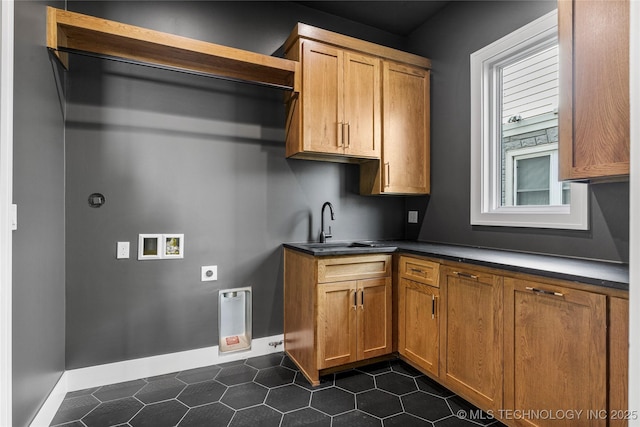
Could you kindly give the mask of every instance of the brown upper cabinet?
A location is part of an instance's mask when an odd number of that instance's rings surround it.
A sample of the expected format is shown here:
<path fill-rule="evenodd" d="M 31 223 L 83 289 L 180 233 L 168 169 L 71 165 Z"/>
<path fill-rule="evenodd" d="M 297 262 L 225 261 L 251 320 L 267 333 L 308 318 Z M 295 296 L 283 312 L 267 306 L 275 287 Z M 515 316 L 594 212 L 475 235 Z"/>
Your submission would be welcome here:
<path fill-rule="evenodd" d="M 391 61 L 383 61 L 383 91 L 382 118 L 383 124 L 382 161 L 362 163 L 361 167 L 360 182 L 360 194 L 428 194 L 430 190 L 430 74 L 429 70 Z"/>
<path fill-rule="evenodd" d="M 286 157 L 329 161 L 361 163 L 360 193 L 365 194 L 425 194 L 429 193 L 430 75 L 430 61 L 426 58 L 299 23 L 284 44 L 286 58 L 301 63 L 301 93 L 287 94 Z"/>
<path fill-rule="evenodd" d="M 560 60 L 559 151 L 561 180 L 597 180 L 628 177 L 630 152 L 629 67 L 629 0 L 595 1 L 561 0 L 558 5 Z"/>
<path fill-rule="evenodd" d="M 287 139 L 287 155 L 295 155 L 301 152 L 318 155 L 354 157 L 359 158 L 380 158 L 380 62 L 377 58 L 348 51 L 329 45 L 309 40 L 304 40 L 299 44 L 303 73 L 302 92 L 300 96 L 301 107 L 298 111 L 301 115 L 292 126 L 298 125 L 300 138 Z"/>

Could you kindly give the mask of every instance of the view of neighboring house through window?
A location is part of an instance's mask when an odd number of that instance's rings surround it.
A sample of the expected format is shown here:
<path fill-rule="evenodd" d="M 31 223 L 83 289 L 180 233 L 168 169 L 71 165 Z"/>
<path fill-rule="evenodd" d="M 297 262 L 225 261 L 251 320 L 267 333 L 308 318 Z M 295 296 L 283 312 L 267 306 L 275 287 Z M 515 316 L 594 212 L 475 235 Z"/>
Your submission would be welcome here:
<path fill-rule="evenodd" d="M 528 53 L 525 57 L 501 68 L 502 108 L 502 140 L 501 155 L 502 161 L 501 198 L 502 206 L 541 205 L 565 205 L 570 203 L 570 184 L 558 182 L 557 172 L 558 168 L 557 144 L 558 140 L 558 44 L 554 43 Z"/>

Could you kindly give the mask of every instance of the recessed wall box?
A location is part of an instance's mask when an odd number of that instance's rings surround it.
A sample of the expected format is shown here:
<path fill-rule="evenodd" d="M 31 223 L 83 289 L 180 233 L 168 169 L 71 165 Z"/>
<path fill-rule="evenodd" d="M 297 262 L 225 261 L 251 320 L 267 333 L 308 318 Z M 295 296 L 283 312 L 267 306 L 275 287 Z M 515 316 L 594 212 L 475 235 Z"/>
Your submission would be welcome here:
<path fill-rule="evenodd" d="M 218 323 L 219 331 L 219 353 L 233 352 L 251 349 L 252 337 L 252 296 L 251 287 L 228 289 L 219 291 Z"/>

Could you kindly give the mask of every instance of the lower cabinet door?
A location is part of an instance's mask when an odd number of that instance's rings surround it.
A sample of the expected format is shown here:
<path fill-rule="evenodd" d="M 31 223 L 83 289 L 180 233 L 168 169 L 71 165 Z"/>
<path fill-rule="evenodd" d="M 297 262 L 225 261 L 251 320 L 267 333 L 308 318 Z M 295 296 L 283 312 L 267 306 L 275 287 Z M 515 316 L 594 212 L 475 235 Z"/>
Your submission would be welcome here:
<path fill-rule="evenodd" d="M 403 278 L 399 281 L 398 298 L 398 350 L 400 354 L 420 368 L 436 376 L 439 372 L 439 315 L 438 308 L 439 292 L 438 288 Z"/>
<path fill-rule="evenodd" d="M 625 427 L 629 425 L 628 417 L 629 413 L 628 398 L 629 343 L 629 300 L 612 296 L 609 300 L 609 364 L 608 368 L 609 372 L 609 383 L 608 387 L 609 397 L 609 408 L 610 420 L 609 427 Z"/>
<path fill-rule="evenodd" d="M 440 376 L 444 384 L 479 407 L 490 410 L 500 410 L 503 406 L 503 294 L 502 277 L 474 270 L 465 264 L 458 267 L 441 267 L 440 288 L 443 309 L 441 313 L 441 320 L 443 324 L 441 341 Z"/>
<path fill-rule="evenodd" d="M 358 341 L 357 350 L 358 360 L 361 360 L 384 355 L 392 352 L 392 296 L 391 277 L 371 279 L 357 281 L 358 293 Z"/>
<path fill-rule="evenodd" d="M 505 278 L 505 408 L 512 411 L 514 424 L 524 426 L 607 426 L 607 406 L 606 369 L 607 359 L 606 296 L 537 282 Z"/>
<path fill-rule="evenodd" d="M 317 329 L 318 369 L 324 369 L 349 363 L 357 360 L 357 329 L 358 301 L 356 289 L 356 281 L 347 281 L 343 282 L 318 284 Z"/>

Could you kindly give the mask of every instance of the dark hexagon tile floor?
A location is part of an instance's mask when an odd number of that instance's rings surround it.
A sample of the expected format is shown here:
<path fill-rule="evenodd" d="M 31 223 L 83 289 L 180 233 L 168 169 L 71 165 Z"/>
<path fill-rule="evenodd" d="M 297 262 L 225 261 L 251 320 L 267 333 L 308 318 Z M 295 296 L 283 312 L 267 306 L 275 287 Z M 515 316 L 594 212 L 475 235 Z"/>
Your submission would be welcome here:
<path fill-rule="evenodd" d="M 500 423 L 485 416 L 477 420 L 458 418 L 458 412 L 479 414 L 475 407 L 398 359 L 320 377 L 320 386 L 312 387 L 288 357 L 281 352 L 263 356 L 154 377 L 125 382 L 68 393 L 53 420 L 52 426 L 61 427 L 177 427 L 233 427 L 237 426 L 282 427 L 304 426 L 309 427 L 396 427 L 479 427 L 483 426 L 504 427 Z"/>

